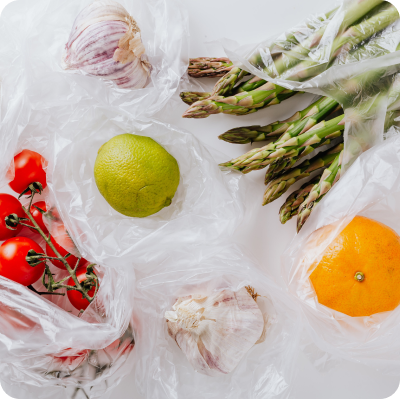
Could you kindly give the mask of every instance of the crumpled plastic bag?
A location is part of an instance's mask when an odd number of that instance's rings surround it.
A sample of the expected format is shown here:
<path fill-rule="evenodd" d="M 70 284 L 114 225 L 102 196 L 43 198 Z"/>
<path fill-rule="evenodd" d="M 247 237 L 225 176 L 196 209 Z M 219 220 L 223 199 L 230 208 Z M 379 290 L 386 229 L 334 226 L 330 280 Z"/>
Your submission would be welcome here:
<path fill-rule="evenodd" d="M 41 296 L 13 281 L 0 277 L 0 368 L 1 380 L 14 387 L 23 390 L 29 386 L 42 387 L 42 394 L 38 394 L 37 398 L 44 398 L 45 393 L 55 387 L 64 387 L 64 392 L 72 392 L 78 388 L 85 390 L 90 398 L 100 397 L 115 386 L 123 376 L 130 372 L 134 359 L 133 350 L 135 342 L 132 319 L 134 276 L 122 268 L 114 268 L 103 265 L 96 271 L 100 279 L 100 289 L 94 301 L 81 316 L 77 317 L 78 311 L 70 305 L 66 296 Z M 32 286 L 39 292 L 45 292 L 44 288 L 40 280 Z M 61 272 L 63 277 L 68 274 L 52 267 L 52 272 Z M 25 229 L 19 234 L 25 237 L 29 235 Z M 30 238 L 34 239 L 33 233 Z"/>
<path fill-rule="evenodd" d="M 240 175 L 221 173 L 213 157 L 194 136 L 180 129 L 155 120 L 141 121 L 124 115 L 120 111 L 92 108 L 88 114 L 82 114 L 81 108 L 75 108 L 67 117 L 54 136 L 53 146 L 54 150 L 53 161 L 49 166 L 51 179 L 49 187 L 54 199 L 53 203 L 59 211 L 64 222 L 77 240 L 78 247 L 83 256 L 88 255 L 99 263 L 111 261 L 117 261 L 131 266 L 147 260 L 161 259 L 170 251 L 183 245 L 217 240 L 222 236 L 230 236 L 243 218 L 243 206 L 239 192 Z M 151 216 L 144 218 L 133 218 L 125 216 L 112 209 L 99 192 L 94 180 L 93 173 L 97 152 L 101 145 L 113 137 L 126 132 L 148 136 L 162 145 L 178 162 L 180 170 L 180 184 L 170 206 Z"/>
<path fill-rule="evenodd" d="M 141 30 L 142 39 L 150 62 L 153 67 L 150 84 L 145 88 L 137 90 L 124 90 L 109 82 L 74 71 L 65 71 L 61 66 L 62 57 L 74 20 L 82 9 L 93 2 L 93 0 L 73 0 L 66 2 L 59 0 L 40 0 L 33 2 L 26 0 L 17 0 L 6 6 L 2 13 L 0 21 L 0 80 L 3 99 L 0 114 L 2 120 L 7 114 L 7 110 L 13 106 L 11 99 L 20 97 L 31 86 L 37 86 L 35 96 L 39 102 L 42 94 L 53 94 L 57 101 L 76 99 L 77 102 L 83 99 L 96 98 L 101 106 L 127 110 L 134 116 L 154 114 L 161 109 L 176 90 L 181 76 L 185 73 L 187 66 L 188 39 L 187 13 L 178 0 L 118 0 L 122 4 L 137 22 Z M 62 77 L 62 84 L 55 85 L 53 79 Z"/>
<path fill-rule="evenodd" d="M 321 3 L 320 13 L 310 16 L 307 20 L 284 33 L 255 44 L 239 46 L 228 40 L 222 41 L 227 55 L 236 65 L 265 80 L 291 90 L 308 92 L 333 98 L 341 104 L 345 112 L 345 149 L 342 170 L 346 170 L 362 152 L 383 140 L 383 128 L 387 110 L 388 92 L 393 82 L 395 74 L 400 71 L 400 22 L 398 10 L 391 3 L 380 0 L 344 0 L 333 5 L 326 11 L 326 5 Z"/>
<path fill-rule="evenodd" d="M 191 399 L 208 397 L 241 398 L 289 398 L 293 394 L 291 384 L 295 371 L 293 366 L 300 335 L 299 313 L 295 311 L 287 294 L 273 279 L 261 272 L 257 264 L 242 252 L 241 247 L 226 245 L 191 246 L 172 253 L 149 274 L 138 277 L 135 295 L 135 318 L 138 320 L 136 358 L 134 373 L 138 387 L 146 397 L 154 399 L 175 398 Z M 195 371 L 175 341 L 168 335 L 165 312 L 171 310 L 177 298 L 195 294 L 207 295 L 227 289 L 234 291 L 249 285 L 260 295 L 256 300 L 266 304 L 267 323 L 265 341 L 252 347 L 231 373 L 211 377 Z"/>
<path fill-rule="evenodd" d="M 351 317 L 319 304 L 309 278 L 313 270 L 311 266 L 321 255 L 325 249 L 356 215 L 364 216 L 385 224 L 400 234 L 399 209 L 400 199 L 400 136 L 396 135 L 362 154 L 352 165 L 315 209 L 307 222 L 285 252 L 282 259 L 283 275 L 289 291 L 296 303 L 300 305 L 303 323 L 307 332 L 315 345 L 306 345 L 305 350 L 317 368 L 331 360 L 331 365 L 339 358 L 362 363 L 387 374 L 400 375 L 400 344 L 398 338 L 400 331 L 400 306 L 390 312 L 375 314 L 369 317 Z M 332 227 L 324 238 L 320 238 L 319 246 L 312 245 L 317 230 L 328 225 Z"/>

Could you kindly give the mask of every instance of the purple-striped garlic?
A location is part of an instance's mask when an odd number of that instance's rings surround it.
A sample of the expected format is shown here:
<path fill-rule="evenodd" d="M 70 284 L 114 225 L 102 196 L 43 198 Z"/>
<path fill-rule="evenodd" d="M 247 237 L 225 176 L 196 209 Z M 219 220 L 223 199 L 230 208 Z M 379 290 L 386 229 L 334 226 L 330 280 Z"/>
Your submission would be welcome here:
<path fill-rule="evenodd" d="M 143 88 L 149 83 L 150 78 L 151 66 L 145 53 L 145 49 L 142 42 L 140 30 L 136 22 L 122 5 L 112 0 L 96 0 L 80 12 L 73 25 L 63 58 L 63 68 L 69 70 L 76 69 L 88 74 L 112 81 L 120 87 L 128 89 Z"/>
<path fill-rule="evenodd" d="M 211 376 L 216 376 L 229 373 L 235 368 L 246 353 L 256 344 L 264 340 L 265 319 L 256 301 L 258 295 L 254 293 L 251 287 L 244 287 L 235 292 L 227 289 L 207 296 L 203 295 L 190 296 L 179 298 L 173 306 L 173 310 L 165 313 L 169 334 L 176 342 L 196 371 Z"/>

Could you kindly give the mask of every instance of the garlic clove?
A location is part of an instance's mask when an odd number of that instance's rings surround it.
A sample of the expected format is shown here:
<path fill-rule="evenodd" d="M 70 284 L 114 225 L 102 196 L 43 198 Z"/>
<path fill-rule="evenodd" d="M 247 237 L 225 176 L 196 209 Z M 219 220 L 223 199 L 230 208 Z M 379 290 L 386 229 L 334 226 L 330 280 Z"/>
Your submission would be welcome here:
<path fill-rule="evenodd" d="M 245 354 L 252 348 L 262 335 L 264 328 L 264 318 L 251 294 L 244 287 L 238 291 L 225 290 L 209 296 L 190 297 L 186 299 L 179 298 L 173 307 L 173 311 L 166 312 L 165 316 L 167 321 L 169 335 L 175 340 L 194 368 L 201 373 L 212 376 L 231 372 L 237 365 Z"/>

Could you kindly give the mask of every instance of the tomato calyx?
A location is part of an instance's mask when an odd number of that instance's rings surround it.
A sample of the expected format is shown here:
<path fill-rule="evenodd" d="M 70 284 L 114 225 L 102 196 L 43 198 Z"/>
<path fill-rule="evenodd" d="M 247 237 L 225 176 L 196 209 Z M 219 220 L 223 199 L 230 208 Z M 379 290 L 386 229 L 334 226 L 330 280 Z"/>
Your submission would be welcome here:
<path fill-rule="evenodd" d="M 41 194 L 43 190 L 43 187 L 41 183 L 39 182 L 35 182 L 33 183 L 32 183 L 19 195 L 18 199 L 19 199 L 23 196 L 29 194 L 28 198 L 34 198 L 32 197 L 36 194 Z"/>
<path fill-rule="evenodd" d="M 46 255 L 39 253 L 38 253 L 32 249 L 30 250 L 29 250 L 25 259 L 30 266 L 34 267 L 45 262 L 45 259 Z"/>
<path fill-rule="evenodd" d="M 21 224 L 20 221 L 26 221 L 29 219 L 25 218 L 19 218 L 17 214 L 13 213 L 5 217 L 5 224 L 8 229 L 13 230 L 17 230 L 18 225 Z"/>

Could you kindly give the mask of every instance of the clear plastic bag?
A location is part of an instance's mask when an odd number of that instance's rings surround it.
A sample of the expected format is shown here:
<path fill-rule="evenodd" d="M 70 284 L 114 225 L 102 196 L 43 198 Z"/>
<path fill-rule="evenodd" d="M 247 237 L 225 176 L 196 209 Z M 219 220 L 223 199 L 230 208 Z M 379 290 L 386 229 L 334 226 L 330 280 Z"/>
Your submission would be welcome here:
<path fill-rule="evenodd" d="M 317 206 L 299 234 L 293 240 L 283 256 L 283 274 L 290 293 L 296 302 L 301 306 L 304 326 L 316 346 L 308 345 L 304 348 L 317 367 L 321 366 L 329 359 L 341 358 L 362 363 L 387 374 L 400 375 L 400 345 L 397 338 L 400 330 L 400 306 L 390 312 L 380 313 L 367 317 L 351 317 L 319 304 L 309 278 L 312 271 L 311 265 L 318 260 L 325 249 L 356 215 L 364 216 L 381 222 L 400 233 L 399 210 L 400 188 L 399 182 L 400 162 L 400 136 L 394 136 L 364 153 L 357 159 L 322 202 Z M 323 238 L 317 230 L 328 225 L 332 227 Z M 319 245 L 315 246 L 316 238 Z"/>
<path fill-rule="evenodd" d="M 261 78 L 287 89 L 298 91 L 304 91 L 333 98 L 341 104 L 345 112 L 345 151 L 342 170 L 346 169 L 362 152 L 383 140 L 383 128 L 387 107 L 387 94 L 392 83 L 394 74 L 399 73 L 400 57 L 400 22 L 398 10 L 391 3 L 380 0 L 345 0 L 332 6 L 331 10 L 310 17 L 304 22 L 283 34 L 253 45 L 236 46 L 230 41 L 223 41 L 224 48 L 229 57 L 236 65 Z"/>
<path fill-rule="evenodd" d="M 133 359 L 132 351 L 135 344 L 132 320 L 133 294 L 134 279 L 132 274 L 122 268 L 118 270 L 104 266 L 101 270 L 101 287 L 94 301 L 81 317 L 77 317 L 77 311 L 69 305 L 66 297 L 40 296 L 29 289 L 0 276 L 0 308 L 1 316 L 0 329 L 1 379 L 11 385 L 42 387 L 44 396 L 47 387 L 64 386 L 66 391 L 81 388 L 89 392 L 89 397 L 98 397 L 110 390 L 119 380 L 131 370 Z M 40 281 L 33 285 L 40 292 L 46 291 Z M 24 230 L 20 235 L 27 236 Z"/>
<path fill-rule="evenodd" d="M 135 313 L 138 320 L 135 377 L 138 385 L 147 398 L 188 398 L 218 397 L 241 398 L 245 397 L 258 398 L 291 398 L 291 382 L 295 372 L 293 364 L 300 333 L 299 322 L 299 313 L 293 309 L 290 298 L 273 280 L 260 271 L 257 265 L 243 253 L 239 247 L 230 245 L 187 247 L 178 252 L 171 252 L 169 258 L 153 269 L 153 273 L 137 280 L 137 288 L 135 296 Z M 209 295 L 227 289 L 235 292 L 249 284 L 259 296 L 256 303 L 264 304 L 263 312 L 266 323 L 265 341 L 255 345 L 244 356 L 232 373 L 209 376 L 195 371 L 175 341 L 168 334 L 165 312 L 171 310 L 177 298 L 189 295 Z"/>
<path fill-rule="evenodd" d="M 49 186 L 54 198 L 54 202 L 68 228 L 78 240 L 78 247 L 83 256 L 89 256 L 99 263 L 117 260 L 120 264 L 137 265 L 149 259 L 161 259 L 170 251 L 180 246 L 212 240 L 216 240 L 224 234 L 229 235 L 241 221 L 243 213 L 243 205 L 239 195 L 239 186 L 240 176 L 231 174 L 222 174 L 213 158 L 194 136 L 177 128 L 166 125 L 156 120 L 142 121 L 125 116 L 119 111 L 92 108 L 90 115 L 84 116 L 78 108 L 69 114 L 67 122 L 63 124 L 54 138 L 54 162 L 49 165 L 51 180 Z M 126 132 L 133 133 L 151 137 L 163 146 L 178 162 L 180 170 L 180 184 L 170 206 L 149 217 L 143 218 L 133 218 L 122 215 L 112 209 L 98 191 L 93 176 L 94 164 L 99 147 L 111 138 Z"/>
<path fill-rule="evenodd" d="M 3 98 L 0 117 L 4 118 L 12 104 L 11 98 L 16 98 L 32 87 L 36 87 L 35 97 L 39 100 L 41 94 L 52 93 L 56 102 L 96 98 L 100 107 L 118 107 L 135 116 L 144 115 L 152 115 L 161 109 L 177 88 L 181 76 L 186 72 L 187 64 L 188 41 L 186 9 L 176 0 L 171 1 L 161 0 L 119 0 L 139 25 L 144 46 L 152 67 L 151 82 L 146 88 L 137 90 L 122 89 L 112 83 L 74 71 L 65 71 L 62 67 L 62 56 L 75 19 L 82 9 L 93 2 L 93 0 L 76 0 L 65 2 L 58 0 L 40 0 L 33 2 L 26 0 L 18 0 L 10 4 L 3 10 L 0 21 L 0 69 L 1 89 Z M 59 78 L 58 85 L 53 85 L 53 79 Z"/>

